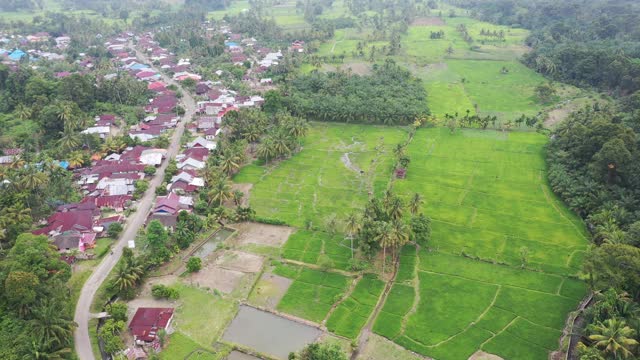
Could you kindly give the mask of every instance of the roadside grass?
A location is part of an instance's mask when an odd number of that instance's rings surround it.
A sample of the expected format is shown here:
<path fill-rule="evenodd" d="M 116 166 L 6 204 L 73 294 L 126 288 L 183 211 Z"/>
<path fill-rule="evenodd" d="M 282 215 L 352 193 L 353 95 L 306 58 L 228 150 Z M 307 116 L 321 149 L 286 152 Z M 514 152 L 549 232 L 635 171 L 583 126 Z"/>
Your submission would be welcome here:
<path fill-rule="evenodd" d="M 279 264 L 274 270 L 275 274 L 288 277 L 294 280 L 286 293 L 277 306 L 277 310 L 305 319 L 319 323 L 325 318 L 334 303 L 340 300 L 348 285 L 349 278 L 340 274 L 309 269 L 304 267 L 300 268 Z"/>
<path fill-rule="evenodd" d="M 283 258 L 318 265 L 321 255 L 325 255 L 331 262 L 331 267 L 342 270 L 348 270 L 351 257 L 350 243 L 343 234 L 338 234 L 332 235 L 328 233 L 317 231 L 299 230 L 290 236 L 283 248 L 282 254 Z M 358 245 L 354 242 L 354 249 Z"/>
<path fill-rule="evenodd" d="M 281 219 L 291 226 L 303 227 L 308 223 L 315 227 L 324 228 L 329 217 L 335 215 L 339 219 L 344 219 L 352 212 L 363 207 L 368 197 L 368 192 L 382 193 L 386 188 L 393 163 L 392 148 L 406 138 L 406 130 L 396 127 L 373 126 L 346 124 L 313 123 L 303 143 L 303 150 L 286 160 L 264 166 L 253 164 L 246 166 L 234 177 L 234 181 L 240 183 L 253 183 L 250 203 L 258 216 Z M 347 167 L 340 159 L 347 153 L 353 166 L 363 170 L 364 174 Z"/>
<path fill-rule="evenodd" d="M 237 305 L 234 301 L 212 294 L 200 289 L 182 284 L 176 286 L 180 294 L 180 304 L 176 311 L 174 326 L 184 334 L 202 346 L 209 346 L 215 342 L 222 334 L 226 327 L 235 315 L 237 309 Z"/>
<path fill-rule="evenodd" d="M 356 339 L 372 313 L 385 286 L 385 283 L 372 274 L 366 274 L 358 283 L 348 298 L 338 305 L 326 322 L 327 329 L 339 335 L 352 339 Z"/>

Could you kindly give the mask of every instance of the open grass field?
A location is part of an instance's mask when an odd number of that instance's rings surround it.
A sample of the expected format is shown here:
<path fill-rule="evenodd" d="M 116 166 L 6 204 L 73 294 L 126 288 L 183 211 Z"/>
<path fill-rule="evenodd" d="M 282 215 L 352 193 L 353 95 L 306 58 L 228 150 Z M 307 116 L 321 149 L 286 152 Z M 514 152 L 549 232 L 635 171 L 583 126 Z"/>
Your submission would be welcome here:
<path fill-rule="evenodd" d="M 583 282 L 554 275 L 487 263 L 471 259 L 439 253 L 421 252 L 417 266 L 418 277 L 414 279 L 414 286 L 395 283 L 374 326 L 374 331 L 413 351 L 438 359 L 465 359 L 480 349 L 507 359 L 546 359 L 548 352 L 556 349 L 566 314 L 574 309 L 585 293 Z"/>
<path fill-rule="evenodd" d="M 325 318 L 334 304 L 341 299 L 348 286 L 350 279 L 346 276 L 330 272 L 324 272 L 303 267 L 298 267 L 283 265 L 278 265 L 274 272 L 278 275 L 287 277 L 294 280 L 286 293 L 277 306 L 277 310 L 305 319 L 319 323 Z"/>
<path fill-rule="evenodd" d="M 291 235 L 284 247 L 282 254 L 284 258 L 311 264 L 318 264 L 321 255 L 324 254 L 331 262 L 332 267 L 346 271 L 349 267 L 349 262 L 351 255 L 350 241 L 346 240 L 344 235 L 340 234 L 332 235 L 327 233 L 301 230 Z M 354 248 L 358 245 L 354 244 Z"/>
<path fill-rule="evenodd" d="M 411 161 L 406 179 L 396 181 L 394 187 L 397 192 L 408 196 L 416 191 L 425 197 L 424 211 L 433 219 L 433 240 L 430 245 L 440 251 L 458 255 L 462 253 L 495 262 L 502 262 L 515 266 L 522 265 L 521 252 L 525 249 L 529 267 L 563 275 L 576 273 L 587 245 L 585 230 L 577 217 L 566 209 L 553 195 L 546 182 L 543 146 L 547 140 L 544 136 L 536 133 L 460 130 L 452 134 L 445 128 L 420 129 L 407 149 Z"/>
<path fill-rule="evenodd" d="M 179 359 L 219 360 L 225 357 L 227 352 L 215 352 L 207 347 L 207 349 L 203 348 L 181 332 L 177 331 L 169 336 L 167 344 L 160 354 L 160 359 L 164 360 Z"/>
<path fill-rule="evenodd" d="M 356 209 L 361 209 L 368 197 L 369 192 L 381 193 L 386 189 L 393 163 L 392 147 L 406 138 L 405 130 L 393 127 L 314 123 L 304 141 L 303 150 L 290 159 L 272 165 L 264 166 L 253 164 L 245 167 L 234 177 L 234 181 L 240 183 L 253 183 L 249 202 L 259 216 L 280 219 L 293 226 L 302 227 L 308 222 L 315 226 L 323 226 L 329 217 L 334 215 L 340 218 L 344 218 Z"/>
<path fill-rule="evenodd" d="M 359 335 L 360 331 L 371 315 L 385 286 L 384 282 L 380 280 L 374 275 L 366 274 L 358 283 L 349 297 L 339 304 L 328 319 L 326 323 L 328 330 L 351 339 L 355 339 Z"/>

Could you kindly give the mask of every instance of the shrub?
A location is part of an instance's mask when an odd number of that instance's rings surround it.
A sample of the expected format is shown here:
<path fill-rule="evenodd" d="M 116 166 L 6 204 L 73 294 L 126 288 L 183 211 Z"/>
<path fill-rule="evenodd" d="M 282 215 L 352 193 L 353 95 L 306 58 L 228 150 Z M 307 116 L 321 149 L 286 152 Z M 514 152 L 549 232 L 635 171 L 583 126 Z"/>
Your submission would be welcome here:
<path fill-rule="evenodd" d="M 121 224 L 117 222 L 110 224 L 108 229 L 107 232 L 108 236 L 114 239 L 117 239 L 123 229 L 123 228 L 122 224 Z"/>
<path fill-rule="evenodd" d="M 255 216 L 254 221 L 260 223 L 271 225 L 287 225 L 287 223 L 285 221 L 277 219 L 266 218 L 257 216 Z"/>
<path fill-rule="evenodd" d="M 127 314 L 128 308 L 126 304 L 124 303 L 119 302 L 117 303 L 113 303 L 109 305 L 108 304 L 107 311 L 113 320 L 126 322 L 127 320 Z"/>
<path fill-rule="evenodd" d="M 202 262 L 201 258 L 197 257 L 190 257 L 188 261 L 186 267 L 187 265 L 187 271 L 191 273 L 196 272 L 198 272 L 202 267 Z"/>
<path fill-rule="evenodd" d="M 152 286 L 152 295 L 157 298 L 171 299 L 174 300 L 179 298 L 179 291 L 174 288 L 170 287 L 160 284 Z"/>
<path fill-rule="evenodd" d="M 156 168 L 154 166 L 150 165 L 144 167 L 144 173 L 149 176 L 151 176 L 155 174 L 156 172 Z"/>

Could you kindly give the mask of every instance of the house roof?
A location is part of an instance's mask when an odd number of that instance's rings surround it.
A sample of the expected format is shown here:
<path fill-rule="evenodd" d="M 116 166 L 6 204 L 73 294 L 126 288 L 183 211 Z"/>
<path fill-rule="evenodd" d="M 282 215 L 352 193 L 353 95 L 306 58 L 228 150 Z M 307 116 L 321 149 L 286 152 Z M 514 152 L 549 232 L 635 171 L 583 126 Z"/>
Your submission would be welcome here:
<path fill-rule="evenodd" d="M 136 340 L 141 340 L 147 342 L 155 340 L 158 331 L 167 327 L 173 316 L 174 308 L 138 308 L 129 325 L 129 329 Z"/>
<path fill-rule="evenodd" d="M 100 196 L 95 199 L 96 205 L 101 208 L 103 207 L 114 208 L 124 208 L 125 204 L 132 199 L 132 195 L 106 195 L 104 196 Z"/>
<path fill-rule="evenodd" d="M 65 232 L 56 236 L 52 237 L 52 242 L 59 250 L 76 249 L 79 247 L 81 236 L 80 232 L 74 231 L 68 231 L 70 232 Z"/>
<path fill-rule="evenodd" d="M 183 152 L 186 157 L 195 159 L 199 161 L 203 161 L 208 157 L 209 153 L 209 149 L 202 147 L 193 147 L 195 148 L 190 148 Z"/>
<path fill-rule="evenodd" d="M 93 210 L 74 210 L 76 211 L 57 212 L 50 216 L 48 220 L 48 226 L 44 227 L 44 228 L 33 231 L 34 235 L 48 234 L 52 231 L 60 233 L 73 230 L 84 232 L 91 230 L 93 221 Z"/>
<path fill-rule="evenodd" d="M 154 208 L 154 213 L 162 213 L 175 214 L 179 209 L 180 205 L 179 200 L 179 196 L 173 193 L 171 193 L 166 196 L 161 196 L 157 197 L 156 204 Z"/>

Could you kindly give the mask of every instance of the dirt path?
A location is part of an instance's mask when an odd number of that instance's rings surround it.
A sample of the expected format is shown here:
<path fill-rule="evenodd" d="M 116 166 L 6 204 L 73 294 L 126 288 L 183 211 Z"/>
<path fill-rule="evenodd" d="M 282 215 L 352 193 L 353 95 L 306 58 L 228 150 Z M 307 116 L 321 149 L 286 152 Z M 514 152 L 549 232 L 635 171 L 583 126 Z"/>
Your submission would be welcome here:
<path fill-rule="evenodd" d="M 96 268 L 84 285 L 81 291 L 76 308 L 74 319 L 78 326 L 74 334 L 75 350 L 80 360 L 88 360 L 95 359 L 92 349 L 89 333 L 89 321 L 91 317 L 91 307 L 95 294 L 120 259 L 123 249 L 126 245 L 128 240 L 135 239 L 138 230 L 143 226 L 152 204 L 155 199 L 155 189 L 160 186 L 163 180 L 168 161 L 176 156 L 180 147 L 180 140 L 184 132 L 186 122 L 190 121 L 196 110 L 196 103 L 189 93 L 183 90 L 184 95 L 182 101 L 185 107 L 185 114 L 178 123 L 172 135 L 166 158 L 149 184 L 149 188 L 137 204 L 137 211 L 131 216 L 126 219 L 123 232 L 112 248 L 114 254 L 106 256 Z M 151 64 L 151 62 L 130 43 L 129 47 L 134 49 L 138 58 L 144 62 Z M 162 73 L 163 80 L 180 88 L 179 84 Z M 159 74 L 160 71 L 152 66 Z"/>
<path fill-rule="evenodd" d="M 399 263 L 399 258 L 394 265 L 394 271 L 391 279 L 387 283 L 383 292 L 377 303 L 375 308 L 373 312 L 370 316 L 365 326 L 362 330 L 360 334 L 358 342 L 358 346 L 352 354 L 350 360 L 356 360 L 359 354 L 362 352 L 368 341 L 369 336 L 371 333 L 373 322 L 377 317 L 381 309 L 384 304 L 394 282 L 398 271 Z"/>
<path fill-rule="evenodd" d="M 350 297 L 358 283 L 361 279 L 363 277 L 359 276 L 355 278 L 354 278 L 351 283 L 348 290 L 345 293 L 341 300 L 333 304 L 330 310 L 321 323 L 324 327 L 326 325 L 326 321 L 327 321 L 338 306 L 343 303 L 346 299 Z"/>

